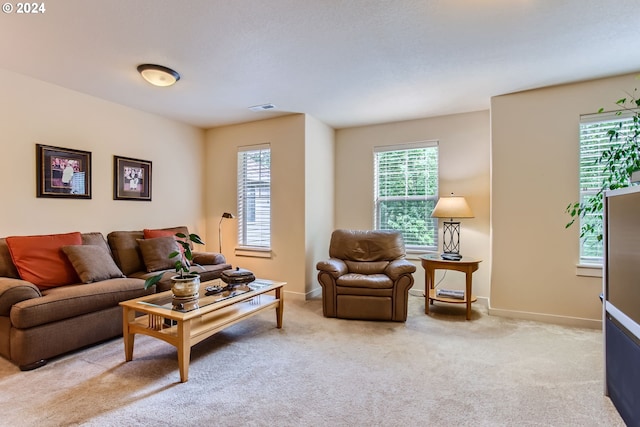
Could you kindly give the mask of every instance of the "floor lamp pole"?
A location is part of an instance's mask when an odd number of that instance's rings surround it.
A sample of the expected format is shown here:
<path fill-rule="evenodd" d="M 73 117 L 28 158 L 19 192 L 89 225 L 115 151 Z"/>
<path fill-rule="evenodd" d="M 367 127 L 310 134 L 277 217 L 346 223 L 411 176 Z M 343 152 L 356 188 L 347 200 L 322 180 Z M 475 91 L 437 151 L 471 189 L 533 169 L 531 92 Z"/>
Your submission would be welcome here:
<path fill-rule="evenodd" d="M 219 253 L 222 253 L 222 245 L 221 228 L 222 222 L 225 218 L 230 219 L 234 218 L 234 215 L 230 213 L 226 212 L 224 212 L 221 217 L 219 222 L 218 233 L 219 249 Z"/>

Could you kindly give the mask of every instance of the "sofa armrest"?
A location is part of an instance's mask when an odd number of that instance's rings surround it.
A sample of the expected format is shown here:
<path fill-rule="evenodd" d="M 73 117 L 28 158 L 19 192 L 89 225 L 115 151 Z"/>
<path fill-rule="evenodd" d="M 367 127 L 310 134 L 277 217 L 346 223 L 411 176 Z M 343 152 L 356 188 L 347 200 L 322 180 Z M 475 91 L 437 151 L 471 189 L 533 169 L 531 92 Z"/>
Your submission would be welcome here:
<path fill-rule="evenodd" d="M 398 259 L 391 261 L 385 269 L 384 273 L 388 276 L 395 281 L 404 274 L 410 274 L 416 272 L 416 266 L 408 260 L 404 259 Z"/>
<path fill-rule="evenodd" d="M 210 265 L 223 264 L 227 262 L 223 254 L 210 252 L 205 252 L 193 251 L 193 263 L 203 265 Z"/>
<path fill-rule="evenodd" d="M 319 261 L 316 266 L 317 270 L 324 272 L 329 273 L 332 277 L 337 278 L 347 273 L 348 269 L 346 264 L 344 261 L 334 258 L 324 261 Z"/>
<path fill-rule="evenodd" d="M 23 280 L 4 277 L 0 277 L 0 316 L 9 316 L 12 306 L 17 303 L 26 300 L 34 298 L 42 297 L 40 290 L 32 283 Z"/>

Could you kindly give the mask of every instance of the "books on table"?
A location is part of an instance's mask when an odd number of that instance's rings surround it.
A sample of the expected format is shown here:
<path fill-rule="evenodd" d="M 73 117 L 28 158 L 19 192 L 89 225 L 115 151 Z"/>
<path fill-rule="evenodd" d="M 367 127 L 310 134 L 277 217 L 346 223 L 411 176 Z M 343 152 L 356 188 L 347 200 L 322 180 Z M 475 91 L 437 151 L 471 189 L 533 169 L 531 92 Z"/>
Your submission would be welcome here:
<path fill-rule="evenodd" d="M 464 291 L 459 290 L 437 289 L 436 291 L 436 295 L 437 297 L 448 298 L 464 300 Z"/>

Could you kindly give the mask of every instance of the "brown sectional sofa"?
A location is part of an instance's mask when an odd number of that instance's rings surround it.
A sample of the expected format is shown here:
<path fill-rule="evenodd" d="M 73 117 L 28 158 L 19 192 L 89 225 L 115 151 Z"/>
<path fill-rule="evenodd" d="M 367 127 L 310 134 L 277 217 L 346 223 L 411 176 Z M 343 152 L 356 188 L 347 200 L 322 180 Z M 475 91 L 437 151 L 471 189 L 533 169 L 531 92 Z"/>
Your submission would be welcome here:
<path fill-rule="evenodd" d="M 84 283 L 41 289 L 28 281 L 22 280 L 13 262 L 6 240 L 0 238 L 0 355 L 16 364 L 24 371 L 44 365 L 47 359 L 118 336 L 122 334 L 122 314 L 119 302 L 152 293 L 170 289 L 170 278 L 176 271 L 168 270 L 159 284 L 144 290 L 144 278 L 154 274 L 146 271 L 144 260 L 138 246 L 138 239 L 144 238 L 143 231 L 115 231 L 108 234 L 108 242 L 101 233 L 82 233 L 82 245 L 95 245 L 107 250 L 123 274 L 112 274 L 113 278 Z M 220 277 L 222 271 L 231 268 L 221 254 L 194 251 L 194 261 L 202 266 L 201 279 L 205 281 Z M 188 232 L 186 226 L 166 230 Z M 93 268 L 100 271 L 102 266 L 94 262 Z"/>

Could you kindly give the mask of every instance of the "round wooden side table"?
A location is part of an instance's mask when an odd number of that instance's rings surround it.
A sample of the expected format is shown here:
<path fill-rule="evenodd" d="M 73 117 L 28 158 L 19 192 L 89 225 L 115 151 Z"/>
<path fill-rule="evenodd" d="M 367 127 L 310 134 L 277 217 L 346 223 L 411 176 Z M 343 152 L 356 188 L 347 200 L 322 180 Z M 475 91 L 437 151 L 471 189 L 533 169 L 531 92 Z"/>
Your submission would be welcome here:
<path fill-rule="evenodd" d="M 420 257 L 422 266 L 425 270 L 425 314 L 429 315 L 429 305 L 436 301 L 459 304 L 466 304 L 466 319 L 470 321 L 471 315 L 471 304 L 477 300 L 476 296 L 472 295 L 472 273 L 479 269 L 479 264 L 482 260 L 462 256 L 461 260 L 455 261 L 442 259 L 439 254 L 421 255 Z M 465 273 L 466 277 L 466 286 L 464 299 L 449 298 L 436 295 L 435 282 L 435 270 L 439 269 L 459 271 Z"/>

